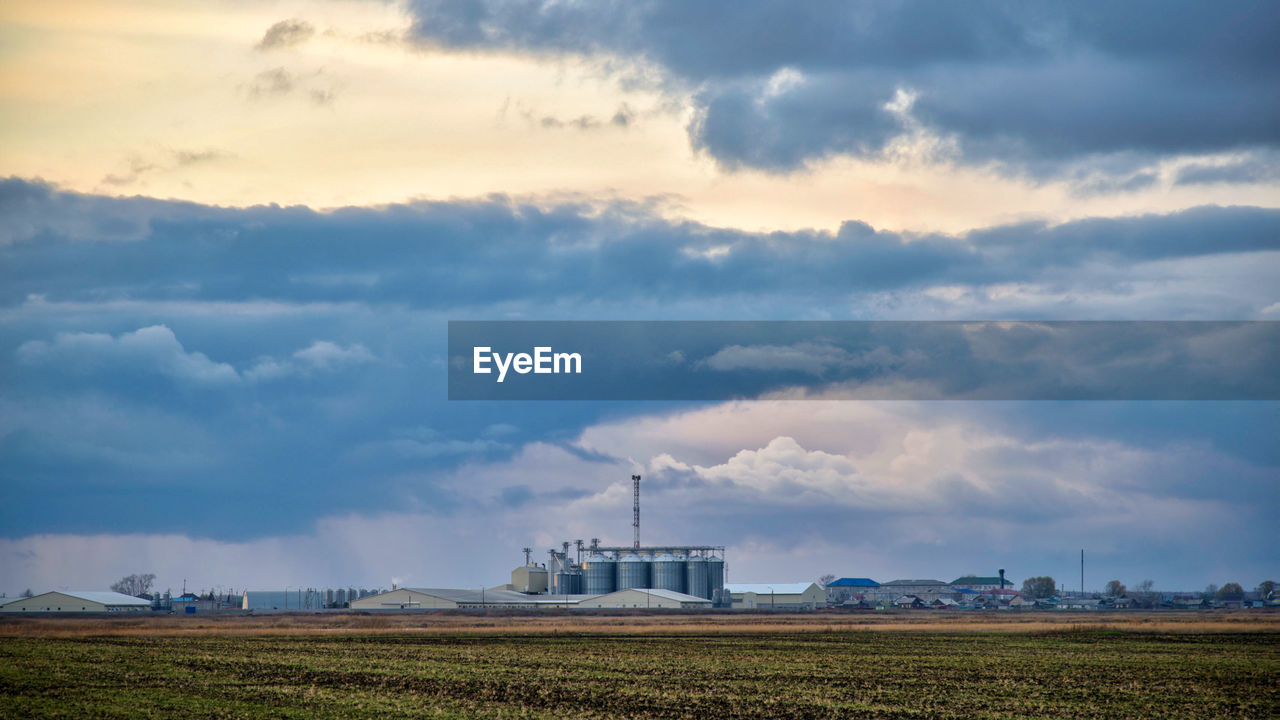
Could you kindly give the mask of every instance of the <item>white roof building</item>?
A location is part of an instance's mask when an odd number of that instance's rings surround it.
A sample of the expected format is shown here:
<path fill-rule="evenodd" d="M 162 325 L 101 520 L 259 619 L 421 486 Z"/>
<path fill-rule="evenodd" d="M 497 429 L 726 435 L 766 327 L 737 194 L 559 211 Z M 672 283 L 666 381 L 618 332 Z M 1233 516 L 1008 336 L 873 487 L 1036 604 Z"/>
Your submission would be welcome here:
<path fill-rule="evenodd" d="M 28 598 L 20 598 L 0 605 L 0 612 L 24 613 L 45 612 L 136 612 L 148 610 L 151 606 L 151 601 L 110 591 L 51 591 Z"/>
<path fill-rule="evenodd" d="M 613 608 L 680 609 L 710 609 L 713 603 L 707 599 L 665 589 L 650 589 L 632 588 L 618 591 L 582 600 L 577 605 L 578 607 L 600 609 Z"/>
<path fill-rule="evenodd" d="M 494 588 L 482 590 L 433 588 L 400 588 L 353 601 L 350 606 L 353 610 L 406 610 L 465 609 L 529 609 L 550 608 L 591 609 L 624 608 L 674 609 L 687 608 L 710 608 L 712 604 L 708 599 L 662 589 L 628 589 L 602 595 L 584 594 L 527 594 L 502 588 Z"/>

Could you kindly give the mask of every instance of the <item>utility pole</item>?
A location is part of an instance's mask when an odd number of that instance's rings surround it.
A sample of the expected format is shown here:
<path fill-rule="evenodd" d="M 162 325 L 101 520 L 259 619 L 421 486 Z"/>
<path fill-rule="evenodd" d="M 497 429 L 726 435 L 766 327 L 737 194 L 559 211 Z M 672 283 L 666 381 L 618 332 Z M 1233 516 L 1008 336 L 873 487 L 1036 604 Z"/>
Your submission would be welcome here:
<path fill-rule="evenodd" d="M 632 475 L 633 487 L 633 548 L 640 549 L 640 485 L 641 475 Z"/>
<path fill-rule="evenodd" d="M 1084 586 L 1085 588 L 1084 579 L 1084 550 L 1082 547 L 1081 552 L 1081 597 L 1083 598 L 1085 593 Z"/>

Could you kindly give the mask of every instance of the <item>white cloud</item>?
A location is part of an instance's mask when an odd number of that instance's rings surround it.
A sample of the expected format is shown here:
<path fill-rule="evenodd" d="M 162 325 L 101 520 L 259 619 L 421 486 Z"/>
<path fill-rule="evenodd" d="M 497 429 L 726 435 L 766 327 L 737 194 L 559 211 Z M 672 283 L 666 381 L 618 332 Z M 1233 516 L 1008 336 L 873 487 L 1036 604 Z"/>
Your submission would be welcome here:
<path fill-rule="evenodd" d="M 253 381 L 266 381 L 294 375 L 306 375 L 316 371 L 331 371 L 350 366 L 374 362 L 376 358 L 366 347 L 357 343 L 345 347 L 330 341 L 315 341 L 308 347 L 295 352 L 289 359 L 280 360 L 270 357 L 260 358 L 245 374 L 246 379 Z"/>
<path fill-rule="evenodd" d="M 168 535 L 83 536 L 45 535 L 0 541 L 0 576 L 20 587 L 100 587 L 131 572 L 157 572 L 163 585 L 198 573 L 198 583 L 261 587 L 389 584 L 393 575 L 410 584 L 470 587 L 503 582 L 521 547 L 548 548 L 564 540 L 600 538 L 608 545 L 630 542 L 631 473 L 643 474 L 642 541 L 728 545 L 733 577 L 739 580 L 802 580 L 828 571 L 879 578 L 956 575 L 1008 566 L 1015 579 L 1038 573 L 1070 578 L 1080 547 L 1089 547 L 1097 573 L 1150 575 L 1166 588 L 1221 572 L 1220 555 L 1252 536 L 1206 535 L 1188 530 L 1253 525 L 1240 519 L 1272 480 L 1267 468 L 1224 457 L 1207 446 L 1136 447 L 1112 440 L 1040 434 L 1029 439 L 984 419 L 986 408 L 954 403 L 812 402 L 732 403 L 600 423 L 584 432 L 576 443 L 583 450 L 617 460 L 590 459 L 555 445 L 531 442 L 505 462 L 472 461 L 451 474 L 409 479 L 403 513 L 325 518 L 309 533 L 228 543 Z M 394 449 L 410 454 L 484 450 L 492 440 L 447 447 L 436 432 L 421 428 L 403 433 Z M 438 513 L 440 493 L 449 498 L 447 515 Z M 1175 568 L 1162 558 L 1172 554 L 1180 558 Z"/>
<path fill-rule="evenodd" d="M 187 352 L 171 329 L 163 325 L 154 325 L 115 337 L 101 333 L 78 332 L 57 334 L 52 342 L 36 340 L 23 343 L 17 351 L 18 359 L 26 363 L 56 365 L 82 372 L 89 372 L 107 367 L 136 369 L 162 374 L 175 379 L 203 384 L 225 384 L 239 382 L 240 376 L 230 364 L 213 361 L 201 352 Z"/>

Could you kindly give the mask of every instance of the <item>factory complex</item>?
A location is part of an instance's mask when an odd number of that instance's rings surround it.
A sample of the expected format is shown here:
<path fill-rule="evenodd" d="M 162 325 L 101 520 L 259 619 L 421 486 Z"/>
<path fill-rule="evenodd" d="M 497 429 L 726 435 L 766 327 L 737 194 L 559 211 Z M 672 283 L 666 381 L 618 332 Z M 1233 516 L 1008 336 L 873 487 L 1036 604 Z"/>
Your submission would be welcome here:
<path fill-rule="evenodd" d="M 640 475 L 633 475 L 633 543 L 629 546 L 604 546 L 599 540 L 562 542 L 560 548 L 548 549 L 548 561 L 542 564 L 532 561 L 532 548 L 523 548 L 525 563 L 511 571 L 510 583 L 483 589 L 399 588 L 351 600 L 348 607 L 360 610 L 510 609 L 701 609 L 738 607 L 815 608 L 825 603 L 825 591 L 815 583 L 792 583 L 769 586 L 734 586 L 725 584 L 725 546 L 708 545 L 641 546 L 640 541 Z"/>

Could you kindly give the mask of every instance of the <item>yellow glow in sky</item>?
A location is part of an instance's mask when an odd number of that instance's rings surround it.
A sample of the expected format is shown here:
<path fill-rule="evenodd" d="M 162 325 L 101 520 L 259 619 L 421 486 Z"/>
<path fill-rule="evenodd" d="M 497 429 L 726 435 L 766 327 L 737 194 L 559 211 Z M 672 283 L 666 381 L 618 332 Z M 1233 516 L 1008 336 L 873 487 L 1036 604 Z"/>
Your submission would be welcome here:
<path fill-rule="evenodd" d="M 727 172 L 691 149 L 686 130 L 692 112 L 687 98 L 622 88 L 586 60 L 443 53 L 399 41 L 410 21 L 394 4 L 342 1 L 223 4 L 102 0 L 93 2 L 9 2 L 0 9 L 0 174 L 50 181 L 68 189 L 112 195 L 144 195 L 236 206 L 271 203 L 326 207 L 505 194 L 538 198 L 574 196 L 636 200 L 663 196 L 665 211 L 710 224 L 756 230 L 836 227 L 851 218 L 885 229 L 952 232 L 1030 217 L 1057 221 L 1084 216 L 1160 212 L 1206 203 L 1276 205 L 1276 188 L 1268 186 L 1172 187 L 1173 167 L 1151 189 L 1081 197 L 1062 181 L 1038 184 L 910 156 L 874 162 L 837 158 L 798 173 Z M 315 33 L 295 46 L 257 49 L 270 25 L 289 18 L 309 23 Z"/>

